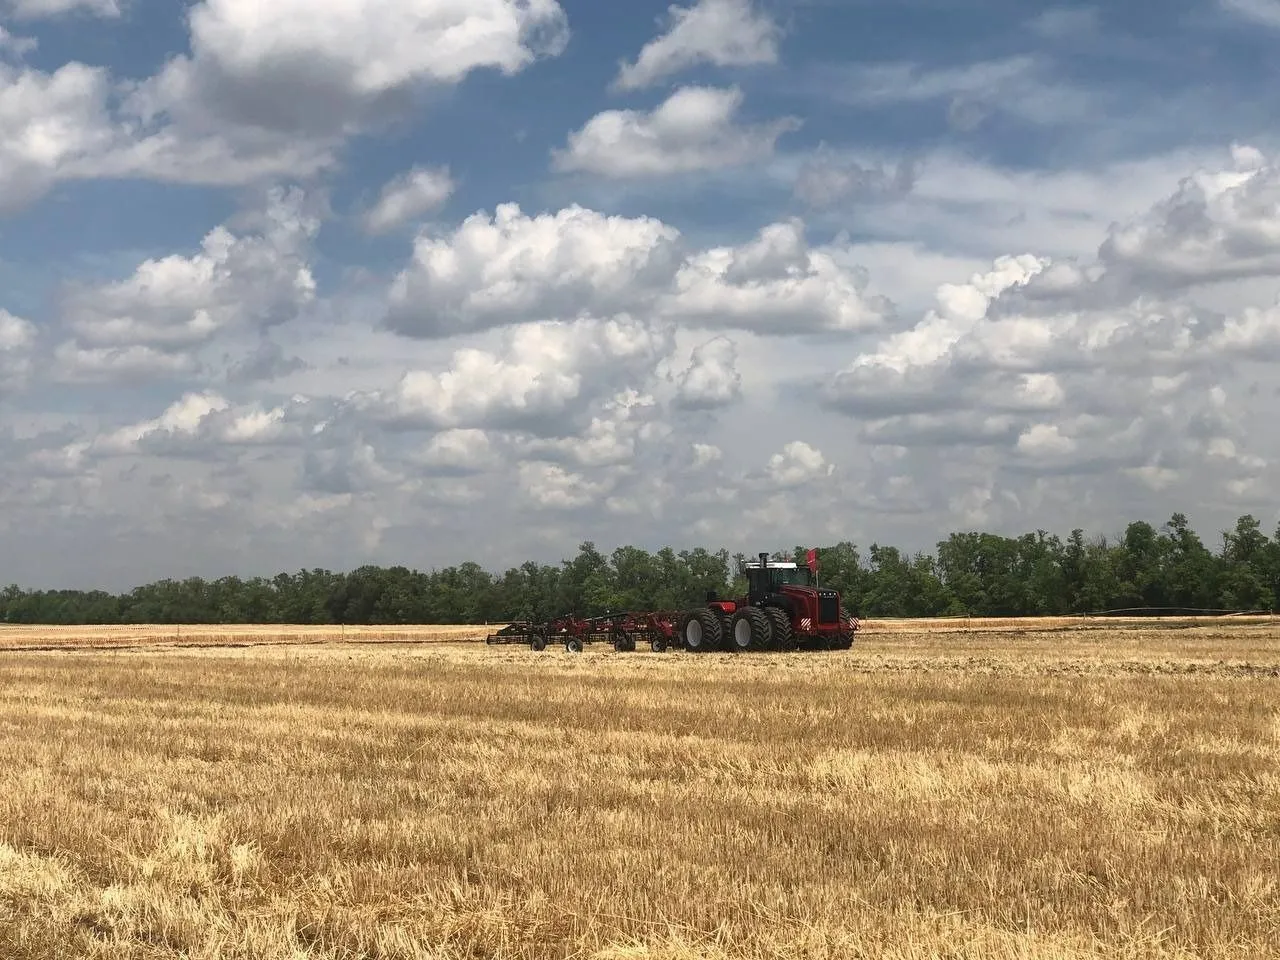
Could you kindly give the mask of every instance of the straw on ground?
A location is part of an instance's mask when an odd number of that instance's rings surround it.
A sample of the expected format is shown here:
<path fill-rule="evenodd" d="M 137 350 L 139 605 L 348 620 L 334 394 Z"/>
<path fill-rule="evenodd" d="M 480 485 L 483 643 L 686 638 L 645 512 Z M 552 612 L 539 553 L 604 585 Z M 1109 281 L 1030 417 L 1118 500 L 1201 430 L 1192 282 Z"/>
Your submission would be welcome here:
<path fill-rule="evenodd" d="M 534 652 L 477 645 L 336 643 L 110 652 L 5 652 L 0 663 L 0 955 L 7 958 L 582 957 L 906 958 L 1255 957 L 1280 954 L 1280 697 L 1280 631 L 1264 626 L 964 634 L 868 630 L 849 654 L 724 656 Z"/>

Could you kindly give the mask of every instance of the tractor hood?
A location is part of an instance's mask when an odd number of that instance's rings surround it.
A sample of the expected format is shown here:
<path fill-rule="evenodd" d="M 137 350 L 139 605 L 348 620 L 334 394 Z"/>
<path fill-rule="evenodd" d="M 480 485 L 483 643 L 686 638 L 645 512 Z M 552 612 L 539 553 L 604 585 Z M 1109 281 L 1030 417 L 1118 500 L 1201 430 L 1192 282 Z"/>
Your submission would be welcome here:
<path fill-rule="evenodd" d="M 817 596 L 819 592 L 818 588 L 792 584 L 784 584 L 777 588 L 780 593 L 791 596 L 812 598 Z"/>
<path fill-rule="evenodd" d="M 796 606 L 793 614 L 806 619 L 811 618 L 816 628 L 832 627 L 841 622 L 841 605 L 839 593 L 836 589 L 786 584 L 781 586 L 780 592 Z"/>
<path fill-rule="evenodd" d="M 839 592 L 835 589 L 789 584 L 779 586 L 779 592 L 785 595 L 810 598 L 821 597 L 834 598 L 839 596 Z"/>

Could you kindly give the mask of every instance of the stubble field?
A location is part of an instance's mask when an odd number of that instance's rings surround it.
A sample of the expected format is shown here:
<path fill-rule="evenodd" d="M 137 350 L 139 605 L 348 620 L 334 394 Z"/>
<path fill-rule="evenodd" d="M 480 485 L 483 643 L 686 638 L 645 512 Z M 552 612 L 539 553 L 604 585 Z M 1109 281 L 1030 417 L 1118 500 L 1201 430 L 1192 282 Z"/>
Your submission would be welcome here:
<path fill-rule="evenodd" d="M 374 632 L 336 637 L 272 627 L 190 631 L 0 630 L 0 957 L 9 958 L 689 958 L 1251 958 L 1280 955 L 1280 623 L 1258 622 L 1076 622 L 867 624 L 851 652 L 749 656 L 589 652 L 578 656 L 464 642 L 487 631 L 419 627 L 413 637 Z"/>

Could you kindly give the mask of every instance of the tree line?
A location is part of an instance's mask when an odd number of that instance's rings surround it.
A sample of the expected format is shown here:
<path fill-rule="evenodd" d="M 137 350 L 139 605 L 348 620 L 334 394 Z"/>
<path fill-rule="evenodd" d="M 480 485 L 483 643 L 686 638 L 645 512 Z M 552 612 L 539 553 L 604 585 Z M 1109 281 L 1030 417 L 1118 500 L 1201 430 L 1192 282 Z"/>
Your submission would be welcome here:
<path fill-rule="evenodd" d="M 165 579 L 118 595 L 98 590 L 26 590 L 12 584 L 0 593 L 0 622 L 34 624 L 218 623 L 365 624 L 481 624 L 523 619 L 542 621 L 567 613 L 591 615 L 620 610 L 679 609 L 703 603 L 709 590 L 732 596 L 746 591 L 738 569 L 744 555 L 703 549 L 650 551 L 622 545 L 607 555 L 586 541 L 573 559 L 556 564 L 525 563 L 496 575 L 471 562 L 427 572 L 402 567 L 364 566 L 346 573 L 314 568 L 267 578 Z M 847 606 L 860 617 L 1061 615 L 1133 609 L 1176 610 L 1274 610 L 1280 608 L 1280 525 L 1270 539 L 1253 516 L 1243 515 L 1212 551 L 1178 513 L 1159 529 L 1144 521 L 1129 523 L 1121 537 L 1087 537 L 1077 528 L 1065 540 L 1041 530 L 1016 537 L 977 532 L 954 533 L 936 545 L 936 552 L 908 554 L 897 548 L 873 543 L 865 553 L 848 541 L 817 549 L 820 583 L 841 590 Z M 805 563 L 806 546 L 772 552 L 772 557 Z"/>

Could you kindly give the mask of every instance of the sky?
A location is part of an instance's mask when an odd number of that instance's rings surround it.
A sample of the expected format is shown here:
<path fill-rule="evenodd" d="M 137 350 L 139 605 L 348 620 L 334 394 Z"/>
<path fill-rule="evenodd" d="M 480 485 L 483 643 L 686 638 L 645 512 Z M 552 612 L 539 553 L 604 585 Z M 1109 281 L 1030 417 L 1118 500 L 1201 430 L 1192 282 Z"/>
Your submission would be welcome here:
<path fill-rule="evenodd" d="M 928 551 L 953 531 L 1119 534 L 1128 521 L 1185 514 L 1210 545 L 1245 512 L 1275 529 L 1280 485 L 1280 145 L 1280 0 L 1169 0 L 1161 5 L 849 0 L 198 0 L 0 0 L 0 583 L 121 590 L 153 579 L 399 564 L 428 570 L 472 559 L 492 570 L 573 556 L 580 545 L 769 550 L 846 541 Z"/>

